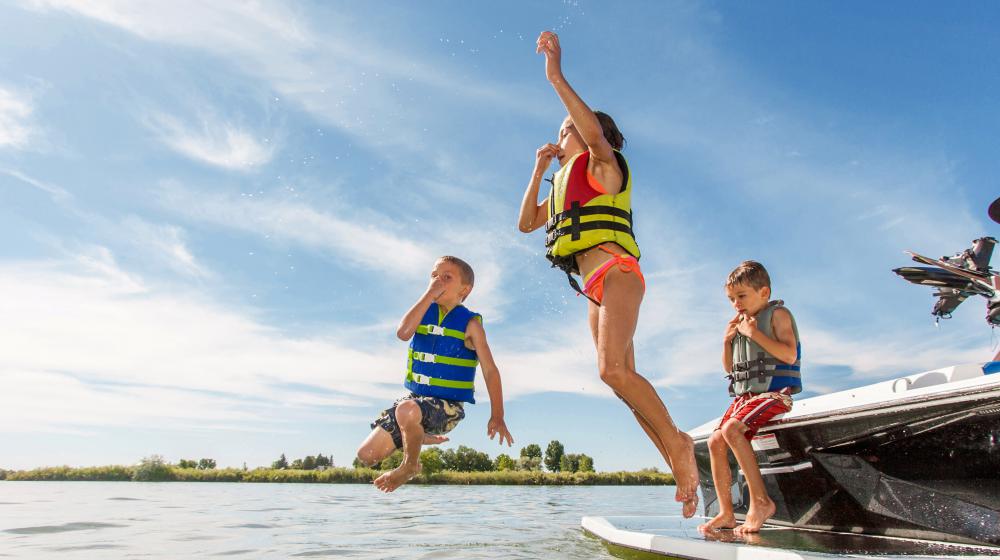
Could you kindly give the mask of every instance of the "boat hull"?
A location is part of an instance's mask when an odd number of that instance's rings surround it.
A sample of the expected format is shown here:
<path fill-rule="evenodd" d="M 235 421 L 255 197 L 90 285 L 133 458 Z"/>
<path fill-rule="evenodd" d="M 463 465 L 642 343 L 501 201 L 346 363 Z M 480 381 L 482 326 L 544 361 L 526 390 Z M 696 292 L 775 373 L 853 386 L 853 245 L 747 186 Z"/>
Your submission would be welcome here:
<path fill-rule="evenodd" d="M 980 378 L 934 384 L 940 390 L 926 390 L 885 399 L 871 398 L 872 393 L 892 391 L 892 384 L 866 391 L 857 406 L 834 407 L 783 418 L 754 438 L 754 449 L 769 495 L 778 508 L 770 523 L 819 530 L 905 537 L 954 542 L 1000 544 L 1000 375 Z M 694 436 L 706 516 L 718 513 L 717 491 L 712 482 L 707 443 L 710 428 Z M 749 500 L 748 489 L 730 453 L 734 485 L 726 490 L 733 498 L 738 518 L 745 514 Z"/>

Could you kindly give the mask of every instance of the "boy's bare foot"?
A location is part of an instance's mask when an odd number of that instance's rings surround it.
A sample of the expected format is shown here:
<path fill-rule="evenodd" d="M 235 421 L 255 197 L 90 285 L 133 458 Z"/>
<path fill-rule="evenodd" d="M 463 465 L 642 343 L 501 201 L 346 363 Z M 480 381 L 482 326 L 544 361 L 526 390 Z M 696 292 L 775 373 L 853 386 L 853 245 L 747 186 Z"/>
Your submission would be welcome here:
<path fill-rule="evenodd" d="M 434 445 L 446 442 L 450 439 L 443 435 L 433 435 L 425 433 L 423 438 L 422 445 Z"/>
<path fill-rule="evenodd" d="M 680 453 L 676 456 L 671 454 L 671 467 L 677 489 L 675 500 L 683 503 L 682 513 L 685 518 L 691 518 L 696 512 L 698 501 L 697 491 L 699 484 L 699 477 L 694 455 L 694 446 L 692 438 L 684 432 L 678 432 L 682 440 Z"/>
<path fill-rule="evenodd" d="M 773 501 L 768 498 L 766 502 L 752 502 L 745 519 L 744 523 L 734 528 L 734 533 L 740 534 L 753 533 L 758 532 L 767 519 L 774 515 L 776 507 Z"/>
<path fill-rule="evenodd" d="M 419 462 L 415 462 L 411 464 L 404 463 L 393 470 L 383 474 L 376 479 L 373 484 L 380 490 L 384 492 L 391 492 L 401 486 L 421 472 L 421 466 Z"/>
<path fill-rule="evenodd" d="M 698 526 L 698 530 L 702 533 L 724 528 L 729 529 L 736 527 L 737 523 L 735 516 L 731 513 L 720 513 L 707 522 Z"/>

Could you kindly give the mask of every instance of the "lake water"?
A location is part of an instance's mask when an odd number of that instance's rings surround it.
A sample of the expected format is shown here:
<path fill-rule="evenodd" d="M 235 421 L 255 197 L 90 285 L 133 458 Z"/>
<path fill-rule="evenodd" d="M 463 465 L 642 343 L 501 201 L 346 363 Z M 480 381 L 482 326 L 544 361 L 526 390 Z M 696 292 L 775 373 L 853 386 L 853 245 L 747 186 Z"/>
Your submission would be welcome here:
<path fill-rule="evenodd" d="M 305 484 L 76 482 L 0 482 L 0 558 L 134 558 L 227 557 L 278 558 L 301 557 L 397 558 L 611 558 L 598 540 L 584 536 L 578 524 L 583 515 L 678 515 L 681 509 L 673 500 L 674 487 L 406 486 L 387 496 L 367 485 Z"/>

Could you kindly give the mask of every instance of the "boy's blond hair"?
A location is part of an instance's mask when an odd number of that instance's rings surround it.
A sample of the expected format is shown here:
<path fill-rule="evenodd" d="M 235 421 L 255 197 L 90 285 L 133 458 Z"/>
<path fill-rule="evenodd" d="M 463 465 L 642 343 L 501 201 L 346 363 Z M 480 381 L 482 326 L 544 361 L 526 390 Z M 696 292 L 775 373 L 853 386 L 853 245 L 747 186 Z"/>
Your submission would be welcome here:
<path fill-rule="evenodd" d="M 756 290 L 766 287 L 770 289 L 771 283 L 769 275 L 763 265 L 756 261 L 748 260 L 743 262 L 730 273 L 726 282 L 727 287 L 739 285 L 746 285 Z"/>
<path fill-rule="evenodd" d="M 447 255 L 439 258 L 438 262 L 447 262 L 456 266 L 459 270 L 461 277 L 463 283 L 471 287 L 474 286 L 475 276 L 472 268 L 466 261 L 454 256 Z"/>

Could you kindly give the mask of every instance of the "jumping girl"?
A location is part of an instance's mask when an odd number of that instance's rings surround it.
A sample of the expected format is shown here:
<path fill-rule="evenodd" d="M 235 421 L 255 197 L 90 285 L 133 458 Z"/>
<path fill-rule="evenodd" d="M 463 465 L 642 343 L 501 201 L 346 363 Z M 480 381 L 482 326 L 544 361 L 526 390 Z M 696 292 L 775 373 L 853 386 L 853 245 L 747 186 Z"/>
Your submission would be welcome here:
<path fill-rule="evenodd" d="M 698 477 L 691 438 L 676 427 L 652 385 L 635 370 L 633 339 L 645 285 L 638 261 L 640 253 L 632 231 L 631 193 L 632 181 L 627 162 L 620 152 L 625 140 L 611 117 L 604 113 L 592 111 L 567 82 L 561 70 L 561 50 L 556 33 L 544 32 L 538 38 L 536 52 L 543 53 L 546 60 L 546 76 L 567 109 L 568 115 L 562 123 L 557 144 L 547 143 L 537 150 L 534 171 L 524 194 L 519 217 L 519 230 L 528 233 L 546 226 L 547 256 L 552 263 L 566 272 L 572 287 L 588 298 L 590 330 L 597 350 L 600 377 L 629 407 L 640 425 L 655 445 L 673 472 L 677 485 L 676 500 L 682 503 L 685 518 L 694 515 L 697 504 Z M 539 184 L 554 157 L 561 166 L 554 176 L 548 197 L 538 203 Z M 572 274 L 581 275 L 584 286 L 582 290 Z"/>

